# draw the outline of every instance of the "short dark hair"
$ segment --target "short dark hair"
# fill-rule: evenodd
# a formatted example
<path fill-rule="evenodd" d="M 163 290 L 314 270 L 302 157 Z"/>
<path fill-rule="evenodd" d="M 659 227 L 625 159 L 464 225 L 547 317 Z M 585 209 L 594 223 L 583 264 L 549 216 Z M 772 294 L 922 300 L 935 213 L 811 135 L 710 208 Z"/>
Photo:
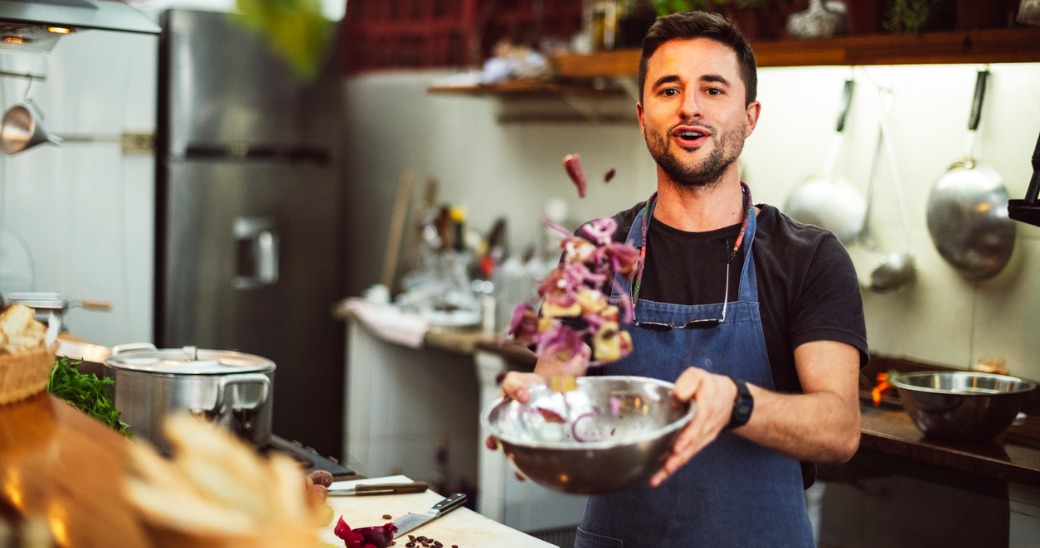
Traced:
<path fill-rule="evenodd" d="M 746 97 L 746 106 L 756 100 L 757 90 L 757 73 L 755 56 L 748 42 L 742 34 L 734 25 L 719 14 L 701 11 L 676 13 L 658 18 L 651 27 L 642 42 L 642 52 L 638 67 L 639 90 L 639 99 L 642 103 L 647 70 L 648 60 L 661 45 L 671 40 L 680 39 L 709 38 L 729 47 L 736 53 L 740 67 L 741 77 L 745 85 Z"/>

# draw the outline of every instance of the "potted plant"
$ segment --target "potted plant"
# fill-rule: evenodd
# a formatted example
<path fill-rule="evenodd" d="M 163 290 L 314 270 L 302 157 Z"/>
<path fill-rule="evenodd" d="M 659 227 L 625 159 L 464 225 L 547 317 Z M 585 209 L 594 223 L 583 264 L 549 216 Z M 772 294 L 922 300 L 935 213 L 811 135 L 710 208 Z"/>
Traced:
<path fill-rule="evenodd" d="M 885 24 L 885 29 L 891 32 L 914 33 L 937 30 L 949 30 L 953 25 L 954 11 L 950 0 L 890 0 L 888 12 Z"/>

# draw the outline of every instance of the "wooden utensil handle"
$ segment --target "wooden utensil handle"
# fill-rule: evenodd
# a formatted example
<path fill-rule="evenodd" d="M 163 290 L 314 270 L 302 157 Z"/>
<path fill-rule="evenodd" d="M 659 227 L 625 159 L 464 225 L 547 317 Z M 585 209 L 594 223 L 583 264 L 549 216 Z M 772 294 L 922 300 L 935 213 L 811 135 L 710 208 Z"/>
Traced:
<path fill-rule="evenodd" d="M 111 311 L 111 302 L 106 300 L 86 299 L 79 302 L 80 307 L 86 309 L 90 310 Z"/>
<path fill-rule="evenodd" d="M 412 493 L 418 493 L 426 491 L 428 487 L 427 482 L 414 482 L 410 483 L 388 484 L 360 484 L 355 487 L 355 490 L 358 495 L 362 495 Z"/>

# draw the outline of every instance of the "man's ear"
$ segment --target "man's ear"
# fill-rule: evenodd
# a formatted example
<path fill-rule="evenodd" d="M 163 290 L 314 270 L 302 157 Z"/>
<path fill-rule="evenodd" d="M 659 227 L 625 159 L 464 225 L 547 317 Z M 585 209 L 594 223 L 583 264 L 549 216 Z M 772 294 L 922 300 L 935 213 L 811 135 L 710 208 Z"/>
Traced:
<path fill-rule="evenodd" d="M 755 101 L 746 107 L 746 121 L 747 121 L 745 133 L 745 138 L 749 137 L 752 133 L 757 125 L 761 110 L 761 103 Z"/>
<path fill-rule="evenodd" d="M 641 102 L 636 102 L 637 113 L 638 119 L 641 132 L 645 139 L 645 129 L 643 113 L 643 108 Z"/>

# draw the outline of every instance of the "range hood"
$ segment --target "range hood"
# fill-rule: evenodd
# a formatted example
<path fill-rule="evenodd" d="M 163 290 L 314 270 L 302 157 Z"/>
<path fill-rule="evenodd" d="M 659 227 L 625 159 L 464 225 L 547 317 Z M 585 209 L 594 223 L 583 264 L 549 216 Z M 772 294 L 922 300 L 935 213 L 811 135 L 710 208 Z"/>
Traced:
<path fill-rule="evenodd" d="M 111 0 L 0 0 L 0 49 L 27 51 L 50 51 L 60 36 L 80 30 L 92 29 L 150 34 L 159 34 L 161 30 L 158 24 L 144 14 L 124 2 Z"/>

